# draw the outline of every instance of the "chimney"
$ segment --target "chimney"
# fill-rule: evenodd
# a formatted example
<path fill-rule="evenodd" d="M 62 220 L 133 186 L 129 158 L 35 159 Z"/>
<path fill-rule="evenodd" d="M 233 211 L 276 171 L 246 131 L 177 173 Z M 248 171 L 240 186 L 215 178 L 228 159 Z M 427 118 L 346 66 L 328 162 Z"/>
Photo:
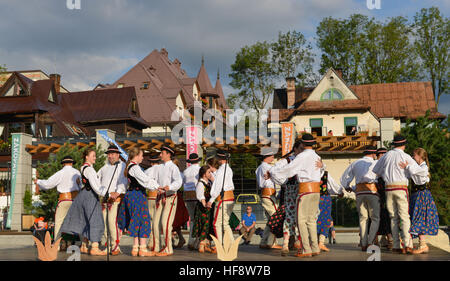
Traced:
<path fill-rule="evenodd" d="M 160 52 L 162 56 L 163 55 L 165 58 L 168 58 L 168 53 L 166 49 L 165 48 L 161 48 Z"/>
<path fill-rule="evenodd" d="M 287 89 L 286 87 L 287 94 L 287 108 L 294 108 L 295 100 L 295 77 L 288 77 L 287 76 L 286 81 Z"/>
<path fill-rule="evenodd" d="M 176 69 L 181 70 L 181 63 L 176 57 L 175 60 L 174 59 L 173 64 L 178 68 Z"/>
<path fill-rule="evenodd" d="M 343 69 L 341 68 L 337 68 L 336 67 L 335 72 L 341 79 L 343 79 Z"/>
<path fill-rule="evenodd" d="M 53 81 L 57 95 L 58 94 L 60 93 L 60 82 L 61 76 L 58 74 L 50 74 L 49 76 L 52 81 L 53 79 Z"/>

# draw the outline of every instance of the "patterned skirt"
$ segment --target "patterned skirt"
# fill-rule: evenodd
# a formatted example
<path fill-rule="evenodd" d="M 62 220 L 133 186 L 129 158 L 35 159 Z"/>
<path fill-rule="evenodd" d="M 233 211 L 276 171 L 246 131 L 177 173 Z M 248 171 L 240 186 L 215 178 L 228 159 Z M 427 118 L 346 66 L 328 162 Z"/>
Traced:
<path fill-rule="evenodd" d="M 148 206 L 148 202 L 146 196 L 142 191 L 136 190 L 128 190 L 125 195 L 120 208 L 117 219 L 118 223 L 118 227 L 123 231 L 126 230 L 128 235 L 132 237 L 148 238 L 151 232 L 151 224 L 149 211 Z"/>
<path fill-rule="evenodd" d="M 320 212 L 317 221 L 317 235 L 321 234 L 325 236 L 326 237 L 328 237 L 329 233 L 329 229 L 331 224 L 332 219 L 331 214 L 332 201 L 330 195 L 322 195 L 321 197 L 320 195 L 319 208 Z"/>
<path fill-rule="evenodd" d="M 94 193 L 94 191 L 89 191 L 85 189 L 82 189 L 73 202 L 62 224 L 60 232 L 69 234 L 82 236 L 93 242 L 100 242 L 104 231 L 104 223 L 101 205 L 98 198 Z"/>
<path fill-rule="evenodd" d="M 286 213 L 285 209 L 285 205 L 281 205 L 272 216 L 269 217 L 268 221 L 267 226 L 269 226 L 270 230 L 275 236 L 276 238 L 280 238 L 283 237 L 283 229 Z"/>
<path fill-rule="evenodd" d="M 214 215 L 214 203 L 210 209 L 206 208 L 199 202 L 198 202 L 195 209 L 194 214 L 193 226 L 192 235 L 194 238 L 198 237 L 200 241 L 207 239 L 212 240 L 210 234 L 214 235 L 213 223 Z"/>
<path fill-rule="evenodd" d="M 286 187 L 284 195 L 285 209 L 286 214 L 285 217 L 283 225 L 283 233 L 287 233 L 291 236 L 296 236 L 296 228 L 297 230 L 296 222 L 297 218 L 296 209 L 296 203 L 298 192 L 298 184 L 296 183 L 294 184 L 287 184 Z"/>
<path fill-rule="evenodd" d="M 415 192 L 411 194 L 410 209 L 411 225 L 410 232 L 414 238 L 420 235 L 437 235 L 439 226 L 439 221 L 437 209 L 430 190 L 426 189 Z"/>

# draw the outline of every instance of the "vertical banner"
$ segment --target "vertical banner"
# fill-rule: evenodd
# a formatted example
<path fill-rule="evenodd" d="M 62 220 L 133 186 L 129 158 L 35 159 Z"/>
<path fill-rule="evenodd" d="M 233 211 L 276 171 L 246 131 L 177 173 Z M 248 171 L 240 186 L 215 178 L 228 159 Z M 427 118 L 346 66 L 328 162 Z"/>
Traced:
<path fill-rule="evenodd" d="M 11 223 L 14 203 L 15 197 L 15 193 L 17 176 L 18 168 L 18 164 L 20 157 L 20 149 L 21 135 L 17 134 L 12 134 L 11 157 L 11 198 L 8 213 L 6 228 L 10 228 L 11 227 Z"/>
<path fill-rule="evenodd" d="M 198 136 L 199 138 L 198 129 L 200 129 L 196 126 L 187 126 L 186 129 L 186 159 L 188 159 L 190 154 L 195 153 L 199 154 L 198 153 L 198 146 L 197 148 L 198 142 Z M 186 162 L 187 167 L 191 165 L 187 163 Z"/>
<path fill-rule="evenodd" d="M 281 123 L 282 135 L 282 155 L 285 155 L 291 151 L 293 146 L 294 138 L 295 134 L 294 129 L 294 124 L 292 123 Z"/>
<path fill-rule="evenodd" d="M 101 135 L 104 140 L 110 144 L 113 144 L 117 146 L 121 154 L 121 155 L 125 161 L 128 161 L 128 154 L 118 145 L 116 141 L 112 139 L 107 135 L 107 131 L 106 130 L 105 130 L 98 131 L 100 135 Z"/>

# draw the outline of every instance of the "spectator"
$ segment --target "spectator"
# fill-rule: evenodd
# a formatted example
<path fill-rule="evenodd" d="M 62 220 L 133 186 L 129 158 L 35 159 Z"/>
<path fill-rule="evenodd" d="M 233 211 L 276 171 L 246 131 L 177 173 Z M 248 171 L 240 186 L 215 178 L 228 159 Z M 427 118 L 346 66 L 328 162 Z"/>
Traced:
<path fill-rule="evenodd" d="M 244 235 L 243 237 L 245 240 L 244 244 L 246 245 L 250 244 L 251 238 L 255 232 L 256 217 L 255 216 L 252 212 L 252 208 L 248 205 L 246 212 L 247 210 L 247 213 L 242 215 L 242 226 L 240 230 L 240 233 Z"/>
<path fill-rule="evenodd" d="M 353 126 L 349 135 L 356 135 L 357 131 L 356 127 L 354 126 Z"/>
<path fill-rule="evenodd" d="M 329 239 L 329 244 L 336 244 L 336 234 L 334 226 L 334 222 L 332 220 L 331 222 L 329 232 L 330 232 Z"/>
<path fill-rule="evenodd" d="M 331 130 L 328 131 L 328 136 L 333 136 L 333 131 Z"/>
<path fill-rule="evenodd" d="M 33 235 L 34 236 L 38 239 L 45 245 L 45 234 L 47 230 L 47 223 L 44 222 L 44 218 L 42 217 L 38 218 L 36 218 L 34 223 L 32 227 L 31 226 L 30 231 L 32 231 Z"/>

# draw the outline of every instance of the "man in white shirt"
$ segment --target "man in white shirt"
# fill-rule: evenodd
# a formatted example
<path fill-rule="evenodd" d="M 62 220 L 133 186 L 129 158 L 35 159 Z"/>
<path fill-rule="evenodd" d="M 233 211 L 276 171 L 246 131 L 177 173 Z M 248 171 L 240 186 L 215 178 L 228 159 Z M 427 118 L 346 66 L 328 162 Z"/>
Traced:
<path fill-rule="evenodd" d="M 37 187 L 43 190 L 48 190 L 56 187 L 59 194 L 59 198 L 55 214 L 55 222 L 54 237 L 58 237 L 61 226 L 72 204 L 73 200 L 76 196 L 81 188 L 81 176 L 80 172 L 72 167 L 75 162 L 71 156 L 65 156 L 61 162 L 64 167 L 46 180 L 41 180 L 35 179 L 35 183 Z"/>
<path fill-rule="evenodd" d="M 160 236 L 156 238 L 154 234 L 155 233 L 155 229 L 156 225 L 160 234 L 161 232 L 159 223 L 155 225 L 155 221 L 160 221 L 162 208 L 158 203 L 158 209 L 156 203 L 158 192 L 158 190 L 147 190 L 147 195 L 149 211 L 150 216 L 152 225 L 151 228 L 151 233 L 148 240 L 148 247 L 151 251 L 155 251 L 156 239 L 159 243 Z M 157 181 L 158 173 L 159 168 L 163 165 L 160 164 L 160 158 L 159 154 L 153 154 L 149 156 L 150 167 L 145 170 L 145 174 Z"/>
<path fill-rule="evenodd" d="M 264 175 L 272 168 L 271 164 L 274 159 L 274 151 L 269 147 L 262 147 L 261 150 L 261 155 L 263 158 L 261 165 L 255 170 L 258 187 L 261 189 L 261 202 L 264 209 L 266 213 L 267 218 L 270 218 L 276 211 L 278 207 L 276 203 L 276 193 L 275 186 L 274 182 L 270 179 L 265 179 Z M 276 245 L 276 238 L 272 232 L 271 234 L 270 227 L 266 225 L 260 244 L 260 248 L 266 249 L 275 248 L 280 250 L 282 246 Z"/>
<path fill-rule="evenodd" d="M 313 149 L 316 142 L 311 134 L 304 134 L 300 142 L 296 143 L 296 147 L 300 145 L 305 149 L 296 156 L 294 160 L 284 167 L 284 171 L 280 172 L 283 178 L 289 178 L 296 175 L 299 182 L 299 187 L 297 199 L 297 223 L 300 235 L 300 239 L 302 243 L 302 248 L 295 256 L 302 258 L 320 254 L 320 250 L 318 245 L 317 228 L 317 224 L 316 220 L 319 207 L 321 170 L 313 164 L 321 159 Z M 275 168 L 269 172 L 272 178 L 280 178 Z"/>
<path fill-rule="evenodd" d="M 108 220 L 109 232 L 111 239 L 110 251 L 111 255 L 118 255 L 120 252 L 119 243 L 120 237 L 119 230 L 116 223 L 117 219 L 118 209 L 126 191 L 128 184 L 128 179 L 125 177 L 124 172 L 126 165 L 123 161 L 120 160 L 120 152 L 116 145 L 110 145 L 105 153 L 108 159 L 104 166 L 97 172 L 99 178 L 102 186 L 109 187 L 109 194 L 115 192 L 121 194 L 116 198 L 114 199 L 110 197 L 108 203 L 102 202 L 102 208 L 103 218 L 105 222 L 105 230 L 101 241 L 107 241 L 107 225 L 106 221 Z M 107 212 L 106 208 L 109 208 L 108 213 L 108 219 L 107 216 Z"/>
<path fill-rule="evenodd" d="M 372 170 L 377 162 L 376 157 L 376 147 L 370 146 L 365 149 L 363 158 L 354 162 L 346 169 L 341 177 L 341 184 L 347 190 L 355 191 L 356 195 L 356 204 L 359 215 L 359 221 L 361 245 L 361 249 L 365 252 L 377 235 L 380 219 L 380 199 L 376 184 L 377 184 L 377 175 Z M 367 229 L 369 216 L 371 220 L 370 230 Z M 356 185 L 350 188 L 350 183 L 355 179 Z"/>
<path fill-rule="evenodd" d="M 222 243 L 223 235 L 223 231 L 230 237 L 230 241 L 234 240 L 233 234 L 229 222 L 230 216 L 232 212 L 234 203 L 234 192 L 233 173 L 227 161 L 228 157 L 226 152 L 222 150 L 217 150 L 216 157 L 220 164 L 220 166 L 216 173 L 211 189 L 211 197 L 206 206 L 210 209 L 215 200 L 216 202 L 213 225 L 214 231 L 219 243 Z M 222 187 L 224 192 L 223 198 L 221 197 Z"/>
<path fill-rule="evenodd" d="M 409 232 L 411 221 L 410 223 L 409 209 L 408 180 L 407 171 L 399 166 L 401 162 L 407 162 L 411 165 L 413 169 L 418 169 L 418 164 L 407 154 L 404 151 L 407 141 L 402 135 L 396 135 L 392 144 L 395 148 L 386 153 L 383 157 L 379 159 L 373 170 L 373 172 L 382 177 L 385 183 L 386 199 L 386 204 L 391 220 L 391 229 L 393 237 L 393 252 L 400 253 L 412 253 L 412 249 L 413 245 L 411 236 Z M 399 233 L 399 226 L 401 229 L 401 233 L 405 247 L 402 249 L 400 244 Z"/>
<path fill-rule="evenodd" d="M 192 238 L 192 233 L 194 220 L 194 216 L 195 208 L 197 204 L 196 191 L 196 186 L 198 182 L 198 178 L 200 167 L 199 163 L 202 158 L 196 153 L 191 153 L 186 162 L 191 164 L 183 173 L 183 187 L 184 191 L 183 195 L 185 204 L 189 214 L 190 219 L 189 226 L 190 230 L 189 234 L 188 249 L 195 250 L 195 240 L 197 239 Z"/>
<path fill-rule="evenodd" d="M 162 227 L 165 245 L 165 248 L 157 253 L 156 256 L 168 256 L 173 255 L 172 238 L 172 226 L 176 212 L 177 206 L 177 190 L 181 187 L 183 182 L 181 174 L 178 167 L 171 161 L 176 152 L 168 145 L 162 146 L 160 155 L 163 162 L 162 166 L 158 169 L 158 179 L 159 189 L 165 192 L 162 207 L 161 218 L 160 223 Z M 159 237 L 159 230 L 156 226 L 159 223 L 155 221 L 155 239 Z M 155 245 L 155 251 L 157 251 L 156 247 L 160 245 Z"/>

